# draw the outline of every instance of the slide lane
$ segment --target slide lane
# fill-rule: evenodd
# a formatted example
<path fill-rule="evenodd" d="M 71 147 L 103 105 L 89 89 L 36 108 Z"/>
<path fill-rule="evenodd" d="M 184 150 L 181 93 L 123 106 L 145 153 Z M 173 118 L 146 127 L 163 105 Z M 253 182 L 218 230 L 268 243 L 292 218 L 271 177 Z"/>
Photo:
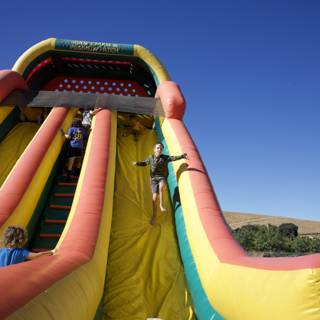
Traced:
<path fill-rule="evenodd" d="M 108 250 L 109 232 L 112 214 L 112 197 L 114 184 L 115 148 L 115 129 L 111 129 L 111 112 L 102 111 L 97 118 L 90 136 L 82 170 L 67 224 L 58 244 L 60 254 L 0 269 L 0 290 L 7 293 L 0 301 L 0 318 L 7 318 L 10 314 L 12 319 L 47 319 L 53 317 L 57 319 L 91 319 L 95 316 L 102 296 L 105 277 L 106 262 Z M 61 148 L 62 136 L 59 129 L 61 125 L 66 129 L 70 124 L 72 117 L 62 108 L 58 108 L 41 129 L 23 157 L 25 161 L 20 161 L 14 172 L 17 176 L 21 176 L 19 171 L 24 170 L 28 176 L 32 177 L 29 186 L 34 181 L 43 186 L 38 188 L 40 195 L 44 184 L 38 179 L 40 175 L 39 171 L 48 175 L 52 169 L 52 153 L 54 148 L 57 157 Z M 22 205 L 25 210 L 17 213 L 17 209 L 9 215 L 8 220 L 20 221 L 20 225 L 26 225 L 31 218 L 27 216 L 31 210 L 26 200 L 34 189 L 30 187 L 26 189 L 15 191 L 24 194 L 18 206 Z M 0 196 L 4 196 L 10 185 L 10 181 L 14 180 L 11 175 L 5 184 L 6 188 L 0 192 Z M 18 290 L 9 284 L 16 281 L 21 282 Z M 33 161 L 29 162 L 29 156 L 33 156 Z M 22 197 L 17 195 L 16 203 Z M 31 169 L 37 167 L 36 173 Z M 44 146 L 51 141 L 47 147 Z M 41 164 L 36 164 L 40 160 Z"/>
<path fill-rule="evenodd" d="M 31 122 L 23 122 L 16 125 L 6 136 L 0 143 L 0 187 L 23 152 L 41 125 Z"/>
<path fill-rule="evenodd" d="M 17 161 L 29 143 L 36 133 L 40 126 L 36 123 L 32 122 L 21 122 L 20 117 L 20 111 L 17 107 L 5 106 L 0 107 L 0 187 L 1 187 L 6 178 Z M 27 84 L 23 78 L 18 72 L 11 70 L 0 70 L 0 101 L 7 97 L 13 90 L 28 90 Z M 35 121 L 37 120 L 36 116 L 31 118 L 39 112 L 35 110 L 28 110 L 29 112 L 27 119 Z"/>
<path fill-rule="evenodd" d="M 149 167 L 138 167 L 132 165 L 132 161 L 144 159 L 153 152 L 153 146 L 158 141 L 154 130 L 145 129 L 137 141 L 130 135 L 126 135 L 126 129 L 118 128 L 115 184 L 113 213 L 108 261 L 105 293 L 104 300 L 104 319 L 116 319 L 120 320 L 135 319 L 145 319 L 153 317 L 158 317 L 162 319 L 179 320 L 185 320 L 194 319 L 191 307 L 191 299 L 187 292 L 183 268 L 180 258 L 175 230 L 173 214 L 169 197 L 165 196 L 167 212 L 163 213 L 159 210 L 156 224 L 151 227 L 150 222 L 152 214 L 152 197 L 150 188 Z"/>

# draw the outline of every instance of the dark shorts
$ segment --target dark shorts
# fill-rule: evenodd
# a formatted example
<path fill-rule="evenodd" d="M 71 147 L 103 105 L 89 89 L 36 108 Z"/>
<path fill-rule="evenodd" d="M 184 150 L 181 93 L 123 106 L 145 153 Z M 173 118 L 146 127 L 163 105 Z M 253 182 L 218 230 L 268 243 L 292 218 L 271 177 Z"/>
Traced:
<path fill-rule="evenodd" d="M 82 157 L 82 149 L 80 148 L 75 148 L 69 147 L 68 152 L 68 158 L 75 158 Z"/>
<path fill-rule="evenodd" d="M 164 177 L 152 177 L 151 180 L 151 187 L 153 195 L 155 193 L 157 193 L 158 195 L 159 191 L 159 185 L 160 181 L 164 181 L 166 184 L 166 178 Z"/>

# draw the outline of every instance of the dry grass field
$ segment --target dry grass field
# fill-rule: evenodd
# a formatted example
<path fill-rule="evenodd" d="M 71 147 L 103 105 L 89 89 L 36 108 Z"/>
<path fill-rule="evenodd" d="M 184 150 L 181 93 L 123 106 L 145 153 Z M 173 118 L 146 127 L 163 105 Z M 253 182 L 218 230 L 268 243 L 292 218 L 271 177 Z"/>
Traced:
<path fill-rule="evenodd" d="M 264 225 L 271 224 L 278 226 L 283 223 L 294 223 L 299 227 L 298 231 L 300 235 L 307 234 L 313 234 L 320 233 L 320 221 L 315 221 L 295 219 L 292 218 L 263 215 L 242 213 L 234 212 L 229 212 L 225 211 L 224 216 L 229 226 L 233 229 L 249 224 L 260 224 Z"/>

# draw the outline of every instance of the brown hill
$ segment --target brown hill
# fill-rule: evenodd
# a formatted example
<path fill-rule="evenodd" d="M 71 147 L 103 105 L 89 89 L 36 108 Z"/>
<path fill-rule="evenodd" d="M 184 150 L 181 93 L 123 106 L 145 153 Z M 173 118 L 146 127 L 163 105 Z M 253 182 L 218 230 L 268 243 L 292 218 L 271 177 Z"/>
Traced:
<path fill-rule="evenodd" d="M 229 226 L 233 229 L 249 224 L 261 224 L 265 225 L 270 224 L 276 225 L 278 226 L 283 223 L 293 223 L 297 225 L 299 229 L 298 230 L 299 234 L 315 234 L 320 233 L 320 221 L 316 221 L 296 219 L 285 217 L 278 217 L 274 216 L 253 214 L 233 212 L 229 212 L 225 211 L 224 216 Z"/>

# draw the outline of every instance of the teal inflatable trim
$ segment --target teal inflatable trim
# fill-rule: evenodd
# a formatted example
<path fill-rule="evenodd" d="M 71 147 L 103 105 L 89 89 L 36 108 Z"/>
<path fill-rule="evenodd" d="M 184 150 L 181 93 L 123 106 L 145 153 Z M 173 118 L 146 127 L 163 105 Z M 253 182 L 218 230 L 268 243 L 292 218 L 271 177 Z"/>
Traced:
<path fill-rule="evenodd" d="M 211 305 L 201 283 L 200 279 L 192 253 L 186 231 L 186 228 L 183 213 L 181 206 L 178 186 L 172 164 L 169 164 L 169 169 L 168 186 L 173 209 L 175 215 L 176 229 L 179 244 L 179 248 L 184 267 L 184 270 L 193 303 L 193 308 L 198 320 L 222 320 L 224 319 Z M 159 140 L 164 146 L 164 153 L 168 155 L 168 150 L 167 145 L 163 136 L 159 120 L 158 118 L 156 121 L 156 130 Z"/>
<path fill-rule="evenodd" d="M 76 40 L 56 39 L 55 45 L 55 49 L 59 50 L 84 52 L 97 53 L 116 55 L 128 55 L 132 56 L 134 52 L 133 45 L 125 44 L 118 44 L 99 42 L 80 41 Z"/>

